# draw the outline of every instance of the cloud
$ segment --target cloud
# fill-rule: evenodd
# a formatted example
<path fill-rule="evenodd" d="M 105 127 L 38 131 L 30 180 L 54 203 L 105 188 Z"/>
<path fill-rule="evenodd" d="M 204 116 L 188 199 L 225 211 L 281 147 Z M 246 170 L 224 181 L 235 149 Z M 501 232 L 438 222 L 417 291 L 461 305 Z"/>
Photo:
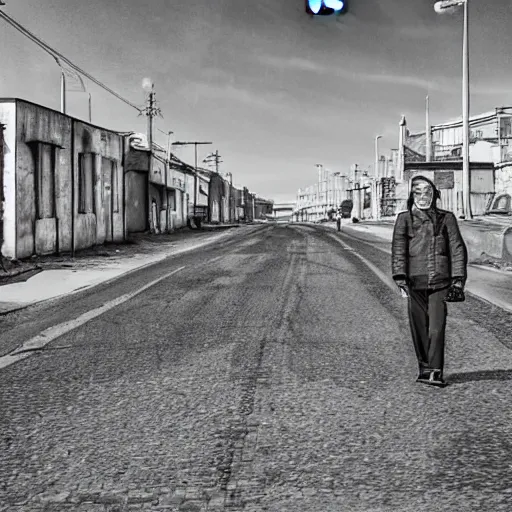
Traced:
<path fill-rule="evenodd" d="M 284 68 L 293 69 L 312 72 L 323 73 L 329 72 L 326 67 L 306 59 L 301 58 L 297 58 L 285 59 L 269 56 L 262 62 L 272 65 L 276 67 Z"/>
<path fill-rule="evenodd" d="M 364 73 L 356 75 L 358 79 L 361 79 L 376 83 L 385 83 L 403 86 L 408 86 L 431 90 L 444 90 L 445 88 L 437 81 L 424 79 L 420 77 L 403 75 L 370 74 Z"/>
<path fill-rule="evenodd" d="M 255 107 L 275 110 L 277 108 L 283 107 L 283 96 L 279 93 L 267 93 L 263 94 L 229 84 L 223 85 L 215 85 L 210 83 L 196 82 L 187 84 L 187 95 L 204 98 L 204 97 L 244 104 Z"/>
<path fill-rule="evenodd" d="M 334 65 L 327 66 L 310 60 L 299 58 L 282 58 L 268 55 L 257 57 L 260 64 L 277 68 L 291 70 L 306 72 L 311 72 L 350 80 L 358 82 L 364 81 L 368 82 L 412 87 L 435 91 L 452 90 L 442 79 L 425 79 L 418 76 L 414 76 L 395 74 L 384 74 L 353 71 L 346 70 Z"/>

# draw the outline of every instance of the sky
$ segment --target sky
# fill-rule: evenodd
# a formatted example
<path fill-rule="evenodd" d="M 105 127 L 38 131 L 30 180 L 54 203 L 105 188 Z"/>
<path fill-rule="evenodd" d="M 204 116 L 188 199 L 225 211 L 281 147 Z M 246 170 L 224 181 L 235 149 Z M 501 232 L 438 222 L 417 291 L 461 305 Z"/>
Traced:
<path fill-rule="evenodd" d="M 351 0 L 346 16 L 310 17 L 305 13 L 304 0 L 146 0 L 5 0 L 4 11 L 77 65 L 134 104 L 144 106 L 145 96 L 141 80 L 149 76 L 155 84 L 156 99 L 164 117 L 156 119 L 156 142 L 167 147 L 167 132 L 172 129 L 174 141 L 213 141 L 213 145 L 198 147 L 199 163 L 209 152 L 218 150 L 221 157 L 220 172 L 233 174 L 233 182 L 276 202 L 295 201 L 298 189 L 313 184 L 317 178 L 315 164 L 322 163 L 328 170 L 347 172 L 354 163 L 363 169 L 373 164 L 375 135 L 383 135 L 378 144 L 383 155 L 398 145 L 398 123 L 404 114 L 411 132 L 425 130 L 425 95 L 429 95 L 431 123 L 436 124 L 461 115 L 462 9 L 452 14 L 435 14 L 432 0 Z M 509 0 L 494 0 L 490 2 L 469 2 L 471 115 L 512 104 L 512 13 Z M 60 110 L 60 69 L 50 56 L 0 18 L 0 97 L 17 97 Z M 146 133 L 146 121 L 136 110 L 84 78 L 87 89 L 92 95 L 92 122 L 106 129 Z M 76 92 L 67 94 L 67 114 L 87 121 L 87 94 Z M 174 152 L 179 158 L 194 164 L 194 147 L 177 147 Z"/>

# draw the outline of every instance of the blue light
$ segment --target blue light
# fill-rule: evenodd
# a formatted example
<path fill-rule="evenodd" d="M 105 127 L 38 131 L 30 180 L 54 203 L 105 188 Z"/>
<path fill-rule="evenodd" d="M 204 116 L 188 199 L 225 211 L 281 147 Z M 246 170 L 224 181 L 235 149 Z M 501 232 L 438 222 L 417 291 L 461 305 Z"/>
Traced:
<path fill-rule="evenodd" d="M 314 14 L 319 14 L 317 13 L 321 10 L 322 4 L 322 0 L 308 0 L 308 3 L 309 7 Z"/>
<path fill-rule="evenodd" d="M 336 11 L 340 11 L 342 10 L 344 6 L 344 2 L 341 0 L 324 0 L 324 4 L 326 7 L 334 9 Z"/>

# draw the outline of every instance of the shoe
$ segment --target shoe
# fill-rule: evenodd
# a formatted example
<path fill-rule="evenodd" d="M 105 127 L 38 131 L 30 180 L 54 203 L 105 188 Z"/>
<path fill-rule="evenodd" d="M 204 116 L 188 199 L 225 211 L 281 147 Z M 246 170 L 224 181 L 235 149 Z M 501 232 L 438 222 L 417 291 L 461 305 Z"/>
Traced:
<path fill-rule="evenodd" d="M 441 370 L 432 370 L 430 374 L 429 381 L 428 379 L 428 384 L 435 386 L 442 387 L 446 386 L 446 382 L 443 379 Z"/>
<path fill-rule="evenodd" d="M 432 370 L 429 369 L 424 367 L 425 366 L 420 366 L 419 369 L 419 373 L 416 382 L 427 382 L 429 381 Z"/>

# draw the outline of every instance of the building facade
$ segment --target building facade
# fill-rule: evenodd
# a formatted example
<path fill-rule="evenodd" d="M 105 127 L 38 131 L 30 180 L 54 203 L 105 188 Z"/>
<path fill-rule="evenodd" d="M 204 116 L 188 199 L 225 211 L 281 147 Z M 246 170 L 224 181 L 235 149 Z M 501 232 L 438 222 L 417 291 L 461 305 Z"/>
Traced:
<path fill-rule="evenodd" d="M 425 132 L 410 134 L 404 117 L 400 124 L 401 158 L 397 171 L 396 200 L 395 212 L 405 209 L 408 192 L 408 181 L 412 176 L 421 173 L 431 178 L 441 190 L 441 207 L 454 212 L 458 215 L 462 213 L 462 147 L 463 135 L 461 118 L 430 127 L 431 148 L 427 147 L 429 140 Z M 473 116 L 469 118 L 470 134 L 470 183 L 471 207 L 473 215 L 482 215 L 492 208 L 493 202 L 509 196 L 512 191 L 511 174 L 512 164 L 512 142 L 511 129 L 512 109 L 503 108 Z"/>
<path fill-rule="evenodd" d="M 3 161 L 4 205 L 2 254 L 9 258 L 25 258 L 35 254 L 40 255 L 63 252 L 70 252 L 110 241 L 122 241 L 125 237 L 123 163 L 123 137 L 118 133 L 89 124 L 48 108 L 18 99 L 2 99 L 0 103 L 0 124 L 6 125 Z"/>
<path fill-rule="evenodd" d="M 142 232 L 148 230 L 158 233 L 169 232 L 187 225 L 194 180 L 194 172 L 192 168 L 172 155 L 168 157 L 153 151 L 150 171 L 149 150 L 143 134 L 131 134 L 126 137 L 124 166 L 126 186 L 126 224 L 128 233 Z M 148 209 L 148 201 L 151 201 L 151 209 Z M 189 175 L 193 180 L 188 180 Z"/>

